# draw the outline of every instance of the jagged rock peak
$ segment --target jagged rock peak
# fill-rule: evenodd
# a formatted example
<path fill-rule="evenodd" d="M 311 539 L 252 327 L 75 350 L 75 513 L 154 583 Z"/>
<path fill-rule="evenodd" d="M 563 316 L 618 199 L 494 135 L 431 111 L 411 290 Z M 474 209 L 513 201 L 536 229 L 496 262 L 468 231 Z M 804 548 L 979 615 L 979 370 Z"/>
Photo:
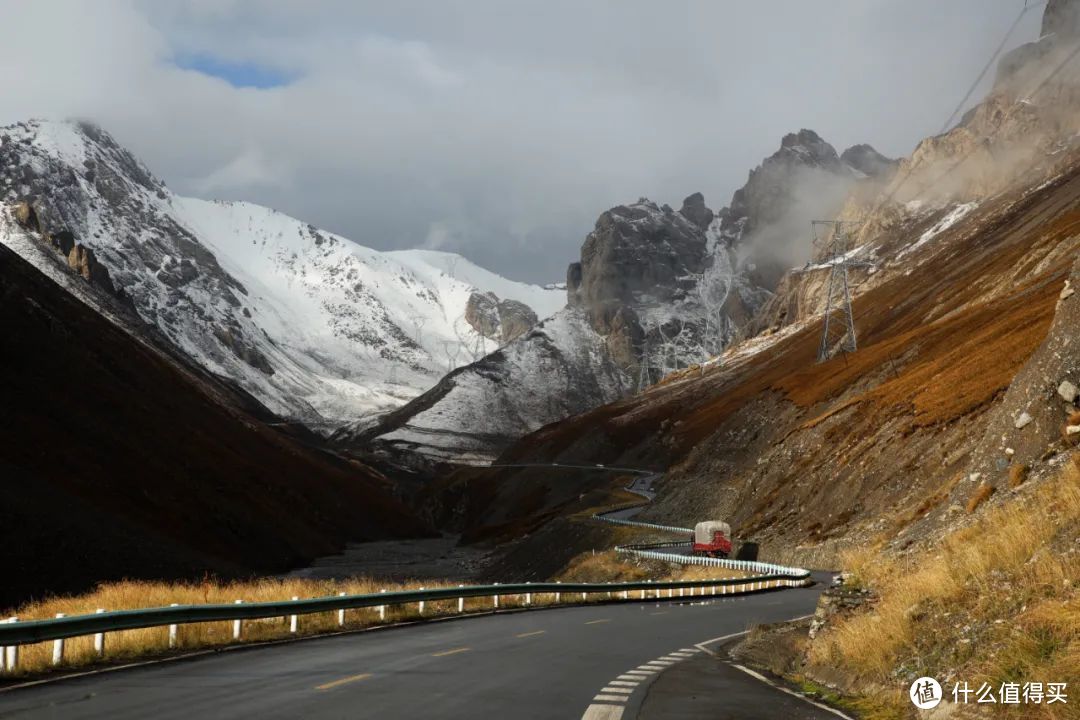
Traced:
<path fill-rule="evenodd" d="M 1080 35 L 1080 0 L 1049 0 L 1043 14 L 1041 28 L 1041 36 L 1053 34 L 1060 38 L 1068 38 Z"/>
<path fill-rule="evenodd" d="M 768 164 L 772 161 L 781 161 L 794 160 L 803 164 L 831 169 L 839 169 L 841 165 L 839 157 L 834 147 L 818 135 L 815 131 L 808 129 L 802 129 L 796 133 L 789 133 L 782 138 L 780 149 L 766 160 L 763 165 Z"/>
<path fill-rule="evenodd" d="M 703 194 L 700 192 L 695 192 L 684 199 L 683 204 L 679 213 L 703 230 L 707 229 L 714 219 L 714 212 L 706 206 Z"/>
<path fill-rule="evenodd" d="M 881 154 L 869 144 L 857 144 L 847 149 L 841 153 L 840 158 L 843 163 L 865 175 L 872 177 L 877 177 L 893 171 L 899 164 L 898 160 L 889 158 Z"/>

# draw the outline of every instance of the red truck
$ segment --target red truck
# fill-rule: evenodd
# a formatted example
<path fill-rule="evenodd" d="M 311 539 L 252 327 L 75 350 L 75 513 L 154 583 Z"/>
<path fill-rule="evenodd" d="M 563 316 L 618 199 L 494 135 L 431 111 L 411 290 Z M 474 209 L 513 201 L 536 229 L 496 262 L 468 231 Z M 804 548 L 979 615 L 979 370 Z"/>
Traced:
<path fill-rule="evenodd" d="M 730 525 L 720 521 L 704 521 L 696 524 L 694 531 L 694 540 L 692 550 L 693 555 L 702 555 L 726 558 L 731 554 L 732 548 Z"/>

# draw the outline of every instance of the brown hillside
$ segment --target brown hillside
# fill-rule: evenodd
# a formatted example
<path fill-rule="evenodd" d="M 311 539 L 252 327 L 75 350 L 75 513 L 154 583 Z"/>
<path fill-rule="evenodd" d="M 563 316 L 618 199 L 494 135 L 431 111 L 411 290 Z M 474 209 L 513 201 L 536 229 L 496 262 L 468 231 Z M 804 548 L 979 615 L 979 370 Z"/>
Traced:
<path fill-rule="evenodd" d="M 732 519 L 741 535 L 761 538 L 772 556 L 796 557 L 806 562 L 831 563 L 839 546 L 893 523 L 901 526 L 968 500 L 978 482 L 966 477 L 975 459 L 974 441 L 1011 408 L 1001 408 L 1003 393 L 1045 339 L 1080 243 L 1080 172 L 1074 158 L 1045 171 L 1054 179 L 1043 186 L 1035 176 L 980 202 L 978 209 L 907 258 L 896 255 L 926 228 L 897 224 L 878 240 L 880 268 L 854 300 L 860 350 L 819 365 L 815 360 L 821 319 L 809 319 L 774 339 L 752 340 L 766 348 L 754 354 L 735 351 L 703 373 L 693 369 L 645 393 L 541 429 L 507 451 L 501 461 L 598 461 L 610 464 L 670 467 L 659 501 L 647 514 L 683 525 L 710 515 Z M 1031 426 L 1025 457 L 985 459 L 998 475 L 982 478 L 993 486 L 1008 487 L 1008 462 L 1038 465 L 1061 429 Z M 499 491 L 510 500 L 524 477 L 502 470 Z"/>

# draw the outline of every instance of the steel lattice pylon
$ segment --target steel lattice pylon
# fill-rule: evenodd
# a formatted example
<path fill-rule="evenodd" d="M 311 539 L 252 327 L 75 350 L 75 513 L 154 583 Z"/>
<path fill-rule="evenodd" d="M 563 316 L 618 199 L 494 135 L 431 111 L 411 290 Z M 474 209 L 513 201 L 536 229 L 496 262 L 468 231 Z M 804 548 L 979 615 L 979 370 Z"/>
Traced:
<path fill-rule="evenodd" d="M 830 266 L 830 273 L 822 333 L 817 357 L 819 362 L 827 361 L 838 352 L 855 352 L 857 348 L 857 339 L 852 308 L 848 270 L 852 267 L 866 267 L 872 263 L 853 259 L 852 245 L 855 232 L 862 223 L 854 221 L 812 221 L 812 231 L 814 235 L 814 245 L 822 249 L 823 261 Z M 824 239 L 818 237 L 820 228 L 828 228 L 832 232 Z"/>

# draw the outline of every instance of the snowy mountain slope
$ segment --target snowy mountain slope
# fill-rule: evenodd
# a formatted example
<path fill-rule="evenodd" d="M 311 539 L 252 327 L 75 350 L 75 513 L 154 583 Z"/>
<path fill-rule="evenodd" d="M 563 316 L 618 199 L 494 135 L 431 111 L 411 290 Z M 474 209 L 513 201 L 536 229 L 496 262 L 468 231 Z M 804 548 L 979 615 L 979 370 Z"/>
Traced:
<path fill-rule="evenodd" d="M 345 449 L 371 449 L 402 458 L 417 453 L 431 460 L 463 463 L 492 461 L 501 448 L 548 423 L 584 411 L 621 397 L 630 389 L 631 378 L 612 361 L 603 336 L 594 331 L 582 309 L 568 307 L 540 323 L 524 335 L 477 362 L 447 375 L 440 383 L 399 410 L 337 432 L 332 439 Z"/>
<path fill-rule="evenodd" d="M 377 252 L 272 210 L 247 203 L 205 201 L 177 196 L 102 130 L 85 123 L 31 121 L 0 129 L 0 198 L 7 203 L 31 200 L 47 232 L 69 231 L 78 242 L 92 249 L 116 288 L 144 319 L 204 368 L 231 379 L 281 415 L 325 430 L 360 417 L 394 408 L 429 388 L 448 370 L 495 350 L 497 344 L 479 335 L 463 319 L 466 304 L 473 291 L 491 292 L 529 304 L 542 318 L 563 306 L 563 293 L 506 280 L 452 254 L 427 251 Z M 40 265 L 43 258 L 23 248 L 23 255 Z"/>

